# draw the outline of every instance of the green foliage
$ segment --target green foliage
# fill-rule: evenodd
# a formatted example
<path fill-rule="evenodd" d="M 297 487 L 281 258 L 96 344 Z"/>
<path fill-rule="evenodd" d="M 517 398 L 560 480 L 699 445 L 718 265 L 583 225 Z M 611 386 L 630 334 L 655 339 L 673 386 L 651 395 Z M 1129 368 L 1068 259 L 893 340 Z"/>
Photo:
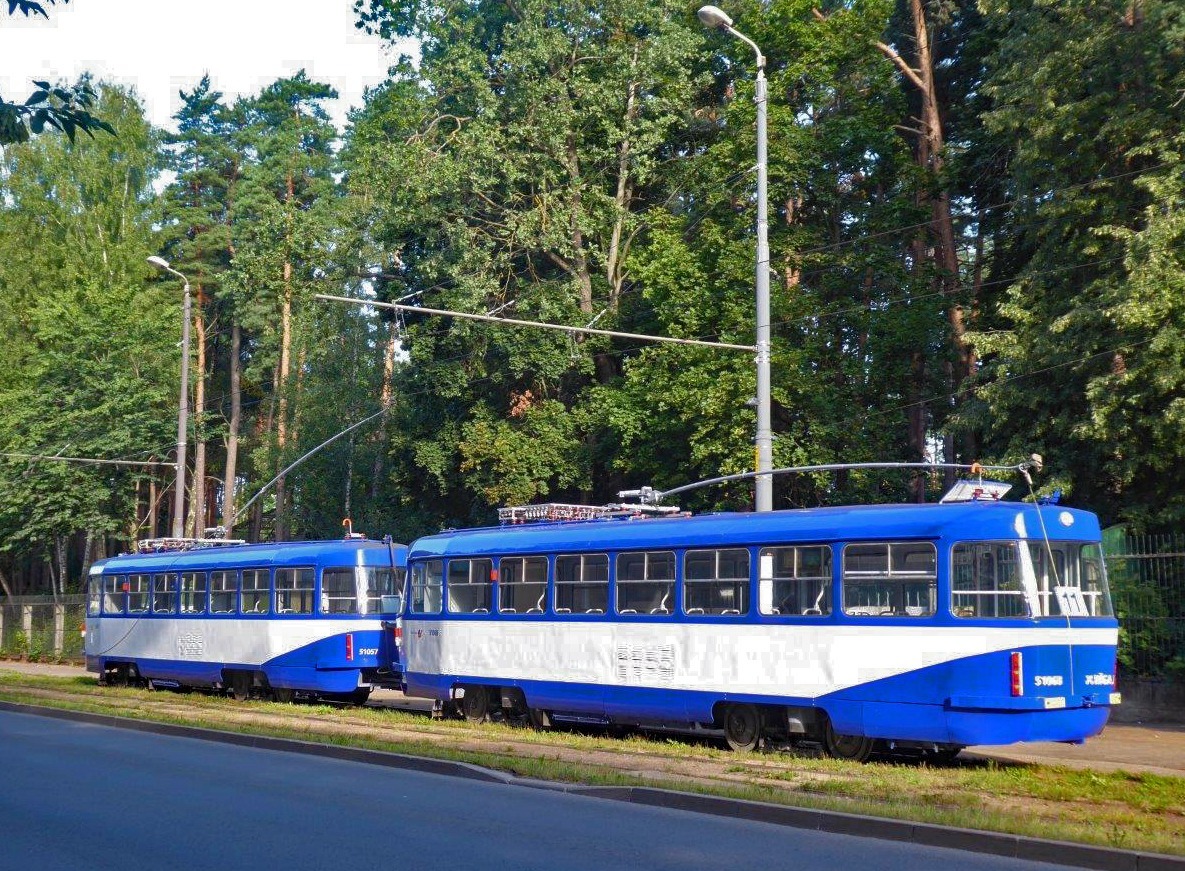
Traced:
<path fill-rule="evenodd" d="M 143 459 L 167 453 L 177 338 L 176 303 L 157 290 L 145 288 L 146 254 L 151 251 L 151 183 L 159 165 L 158 142 L 133 98 L 116 88 L 101 88 L 98 108 L 121 127 L 121 137 L 79 140 L 45 137 L 5 149 L 0 191 L 0 325 L 7 339 L 0 351 L 0 446 L 12 452 Z M 0 553 L 20 555 L 50 547 L 54 539 L 81 530 L 113 533 L 134 523 L 134 472 L 119 468 L 9 459 L 0 461 Z"/>
<path fill-rule="evenodd" d="M 1013 145 L 1004 185 L 1009 212 L 990 279 L 1006 286 L 993 327 L 975 338 L 987 364 L 980 376 L 992 426 L 987 433 L 994 453 L 1014 455 L 1038 449 L 1068 481 L 1076 501 L 1145 528 L 1177 522 L 1183 514 L 1182 487 L 1174 472 L 1180 452 L 1182 372 L 1178 353 L 1182 262 L 1177 254 L 1182 194 L 1180 96 L 1185 90 L 1181 37 L 1185 34 L 1185 13 L 1177 3 L 1125 2 L 1050 4 L 1026 1 L 983 3 L 986 24 L 996 38 L 983 87 L 994 103 L 983 119 L 990 134 Z"/>
<path fill-rule="evenodd" d="M 65 133 L 72 143 L 79 129 L 93 139 L 94 131 L 100 130 L 114 135 L 115 129 L 100 115 L 91 114 L 96 95 L 89 81 L 85 78 L 73 87 L 55 86 L 46 81 L 32 81 L 36 89 L 22 102 L 11 102 L 0 99 L 0 146 L 28 141 L 31 134 L 39 134 L 49 129 Z M 38 15 L 48 19 L 48 14 L 42 4 L 33 0 L 7 0 L 9 16 L 19 11 L 26 17 Z M 52 6 L 57 0 L 46 0 Z"/>

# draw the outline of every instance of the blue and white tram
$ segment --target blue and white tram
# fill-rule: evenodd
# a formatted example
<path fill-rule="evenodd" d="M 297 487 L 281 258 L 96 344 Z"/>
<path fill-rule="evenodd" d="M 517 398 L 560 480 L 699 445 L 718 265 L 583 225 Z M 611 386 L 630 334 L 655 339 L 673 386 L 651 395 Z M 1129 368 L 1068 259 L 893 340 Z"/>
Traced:
<path fill-rule="evenodd" d="M 85 648 L 87 668 L 108 683 L 228 689 L 240 700 L 256 694 L 289 702 L 297 693 L 361 704 L 375 685 L 399 685 L 396 633 L 406 569 L 406 546 L 351 536 L 344 540 L 257 544 L 204 542 L 197 547 L 166 539 L 163 551 L 123 555 L 101 561 L 92 566 L 88 584 Z"/>
<path fill-rule="evenodd" d="M 1107 586 L 1097 517 L 1085 511 L 1028 503 L 972 502 L 953 504 L 865 506 L 703 516 L 604 518 L 443 532 L 414 541 L 409 552 L 409 592 L 404 619 L 404 680 L 407 693 L 437 700 L 474 719 L 501 705 L 539 722 L 566 721 L 716 730 L 736 749 L 752 749 L 764 741 L 817 742 L 833 756 L 865 760 L 876 746 L 915 748 L 950 756 L 966 745 L 1041 740 L 1080 742 L 1102 730 L 1113 703 L 1117 632 Z"/>

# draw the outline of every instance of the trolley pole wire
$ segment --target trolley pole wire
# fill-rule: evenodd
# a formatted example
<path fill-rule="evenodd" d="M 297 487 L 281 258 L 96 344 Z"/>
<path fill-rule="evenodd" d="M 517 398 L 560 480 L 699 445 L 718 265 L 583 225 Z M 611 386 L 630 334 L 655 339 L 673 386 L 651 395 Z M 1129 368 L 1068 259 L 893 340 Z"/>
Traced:
<path fill-rule="evenodd" d="M 879 462 L 826 464 L 780 468 L 764 472 L 751 471 L 707 479 L 663 491 L 648 487 L 632 490 L 618 491 L 618 497 L 624 499 L 637 498 L 644 504 L 656 505 L 669 496 L 713 485 L 734 481 L 751 479 L 764 474 L 776 475 L 780 474 L 867 469 L 921 469 L 932 472 L 947 469 L 966 470 L 974 474 L 986 471 L 1001 471 L 1016 472 L 1024 475 L 1031 485 L 1030 470 L 1040 471 L 1043 461 L 1040 455 L 1034 454 L 1024 462 L 1012 465 L 997 465 L 916 462 Z"/>
<path fill-rule="evenodd" d="M 270 487 L 292 470 L 319 451 L 345 435 L 388 412 L 391 406 L 385 406 L 377 412 L 353 424 L 322 442 L 291 463 L 265 484 L 235 513 L 233 519 L 235 523 Z M 230 530 L 226 530 L 225 534 L 229 535 Z"/>

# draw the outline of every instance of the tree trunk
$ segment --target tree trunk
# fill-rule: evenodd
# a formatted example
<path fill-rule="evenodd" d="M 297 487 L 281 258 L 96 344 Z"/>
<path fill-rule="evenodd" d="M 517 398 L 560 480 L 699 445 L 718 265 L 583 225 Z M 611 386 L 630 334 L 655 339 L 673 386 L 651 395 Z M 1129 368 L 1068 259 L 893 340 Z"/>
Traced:
<path fill-rule="evenodd" d="M 372 501 L 377 500 L 379 493 L 379 484 L 383 471 L 384 453 L 387 441 L 387 424 L 390 406 L 393 400 L 393 379 L 395 359 L 399 337 L 398 329 L 392 321 L 389 337 L 384 350 L 381 401 L 385 412 L 380 419 L 380 423 L 376 434 L 377 448 L 372 473 L 369 494 Z"/>
<path fill-rule="evenodd" d="M 222 516 L 222 524 L 229 539 L 235 522 L 235 497 L 239 430 L 241 425 L 241 331 L 238 322 L 232 324 L 229 380 L 231 411 L 226 444 L 226 454 Z"/>
<path fill-rule="evenodd" d="M 283 265 L 283 292 L 281 316 L 281 350 L 277 381 L 275 388 L 279 397 L 277 428 L 277 470 L 283 468 L 288 438 L 287 418 L 288 412 L 287 386 L 291 365 L 293 278 L 293 267 L 290 257 L 286 256 Z M 275 535 L 276 541 L 284 541 L 286 537 L 286 479 L 282 475 L 276 484 L 276 502 Z M 290 172 L 286 180 L 286 202 L 288 206 L 286 251 L 291 252 L 294 242 L 293 220 L 291 210 L 295 195 L 294 178 Z"/>
<path fill-rule="evenodd" d="M 876 43 L 876 47 L 892 61 L 917 90 L 922 107 L 921 130 L 917 132 L 917 161 L 920 166 L 930 171 L 938 182 L 937 193 L 932 196 L 924 193 L 921 202 L 929 202 L 931 214 L 931 234 L 934 250 L 933 259 L 939 275 L 939 284 L 948 301 L 947 314 L 950 331 L 952 356 L 954 361 L 950 375 L 953 389 L 958 390 L 970 375 L 974 364 L 973 353 L 966 339 L 967 328 L 963 307 L 958 297 L 960 286 L 960 274 L 951 209 L 950 195 L 942 176 L 944 169 L 944 135 L 928 27 L 922 0 L 909 0 L 917 57 L 917 69 L 910 67 L 893 48 L 883 43 Z M 945 458 L 947 462 L 955 462 L 954 446 L 951 442 L 951 454 Z"/>
<path fill-rule="evenodd" d="M 204 299 L 200 284 L 196 293 L 197 304 L 194 308 L 194 325 L 197 342 L 197 374 L 195 386 L 193 421 L 194 430 L 194 476 L 187 528 L 189 534 L 196 538 L 203 536 L 206 519 L 206 446 L 204 434 L 205 390 L 207 376 L 206 366 L 207 342 L 203 303 Z"/>

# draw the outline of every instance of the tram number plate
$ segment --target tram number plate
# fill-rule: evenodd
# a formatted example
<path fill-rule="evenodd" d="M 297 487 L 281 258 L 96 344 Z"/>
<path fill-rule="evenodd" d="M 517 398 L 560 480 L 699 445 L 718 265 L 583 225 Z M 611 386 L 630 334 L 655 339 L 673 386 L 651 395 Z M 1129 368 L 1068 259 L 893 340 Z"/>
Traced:
<path fill-rule="evenodd" d="M 1043 699 L 1045 710 L 1066 708 L 1066 701 L 1064 697 L 1048 697 Z"/>

